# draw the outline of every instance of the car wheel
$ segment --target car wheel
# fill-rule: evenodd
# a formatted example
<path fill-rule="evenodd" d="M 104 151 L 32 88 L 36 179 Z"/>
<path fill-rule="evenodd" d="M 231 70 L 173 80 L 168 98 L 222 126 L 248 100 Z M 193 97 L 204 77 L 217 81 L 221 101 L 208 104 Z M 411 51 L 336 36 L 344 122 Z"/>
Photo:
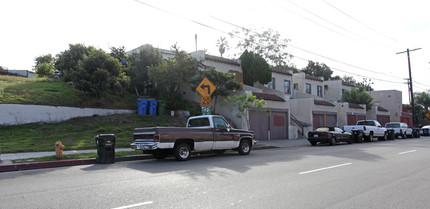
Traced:
<path fill-rule="evenodd" d="M 311 145 L 314 146 L 318 143 L 315 142 L 310 142 Z"/>
<path fill-rule="evenodd" d="M 250 153 L 251 149 L 251 142 L 250 144 L 249 140 L 243 139 L 240 143 L 238 149 L 239 154 L 244 155 L 246 155 Z"/>
<path fill-rule="evenodd" d="M 332 144 L 332 146 L 336 144 L 337 142 L 335 137 L 331 137 L 330 144 L 331 146 Z"/>
<path fill-rule="evenodd" d="M 174 147 L 174 154 L 175 158 L 179 161 L 185 161 L 189 159 L 191 155 L 191 150 L 189 145 L 185 143 L 180 143 Z"/>
<path fill-rule="evenodd" d="M 401 136 L 403 140 L 404 139 L 406 138 L 406 132 L 403 132 Z"/>

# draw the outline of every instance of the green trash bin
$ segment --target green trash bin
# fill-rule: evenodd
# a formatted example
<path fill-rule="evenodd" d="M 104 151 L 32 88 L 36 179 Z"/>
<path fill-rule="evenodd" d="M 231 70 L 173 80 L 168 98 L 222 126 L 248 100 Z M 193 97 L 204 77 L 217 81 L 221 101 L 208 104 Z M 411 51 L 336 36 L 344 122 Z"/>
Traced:
<path fill-rule="evenodd" d="M 161 100 L 159 100 L 158 103 L 158 115 L 166 115 L 167 101 Z"/>

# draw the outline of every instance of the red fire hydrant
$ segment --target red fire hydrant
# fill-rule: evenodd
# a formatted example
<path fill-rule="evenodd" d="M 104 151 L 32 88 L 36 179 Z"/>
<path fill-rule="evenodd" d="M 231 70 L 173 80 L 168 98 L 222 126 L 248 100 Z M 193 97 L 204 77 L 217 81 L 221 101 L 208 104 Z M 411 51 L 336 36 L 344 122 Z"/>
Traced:
<path fill-rule="evenodd" d="M 62 154 L 65 147 L 59 139 L 55 144 L 56 158 L 62 158 L 63 154 Z"/>

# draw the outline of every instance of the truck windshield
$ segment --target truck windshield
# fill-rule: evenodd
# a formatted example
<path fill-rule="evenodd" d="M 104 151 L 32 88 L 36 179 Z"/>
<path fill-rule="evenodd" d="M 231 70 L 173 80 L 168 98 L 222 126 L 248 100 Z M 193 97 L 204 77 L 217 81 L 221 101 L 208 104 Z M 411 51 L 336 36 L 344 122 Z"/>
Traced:
<path fill-rule="evenodd" d="M 356 125 L 364 125 L 375 126 L 375 123 L 372 121 L 360 121 L 356 123 L 358 124 Z"/>
<path fill-rule="evenodd" d="M 198 118 L 190 120 L 189 121 L 188 127 L 199 127 L 210 126 L 209 119 L 207 118 Z"/>
<path fill-rule="evenodd" d="M 389 128 L 400 128 L 400 124 L 386 124 L 386 127 Z"/>

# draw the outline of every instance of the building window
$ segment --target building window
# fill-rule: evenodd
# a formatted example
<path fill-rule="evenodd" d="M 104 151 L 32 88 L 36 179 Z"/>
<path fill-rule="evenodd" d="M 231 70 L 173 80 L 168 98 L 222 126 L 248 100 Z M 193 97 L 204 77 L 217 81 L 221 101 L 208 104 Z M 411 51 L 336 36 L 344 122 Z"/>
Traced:
<path fill-rule="evenodd" d="M 286 94 L 290 94 L 290 80 L 284 80 L 284 91 Z"/>
<path fill-rule="evenodd" d="M 305 89 L 306 93 L 311 94 L 311 84 L 307 83 L 305 85 Z"/>
<path fill-rule="evenodd" d="M 273 89 L 275 89 L 276 85 L 275 83 L 275 79 L 276 78 L 272 77 L 272 81 L 268 83 L 268 88 Z"/>
<path fill-rule="evenodd" d="M 298 90 L 298 83 L 294 83 L 293 88 L 295 89 L 293 90 Z"/>
<path fill-rule="evenodd" d="M 322 97 L 323 97 L 322 88 L 322 86 L 317 86 L 317 96 Z"/>

